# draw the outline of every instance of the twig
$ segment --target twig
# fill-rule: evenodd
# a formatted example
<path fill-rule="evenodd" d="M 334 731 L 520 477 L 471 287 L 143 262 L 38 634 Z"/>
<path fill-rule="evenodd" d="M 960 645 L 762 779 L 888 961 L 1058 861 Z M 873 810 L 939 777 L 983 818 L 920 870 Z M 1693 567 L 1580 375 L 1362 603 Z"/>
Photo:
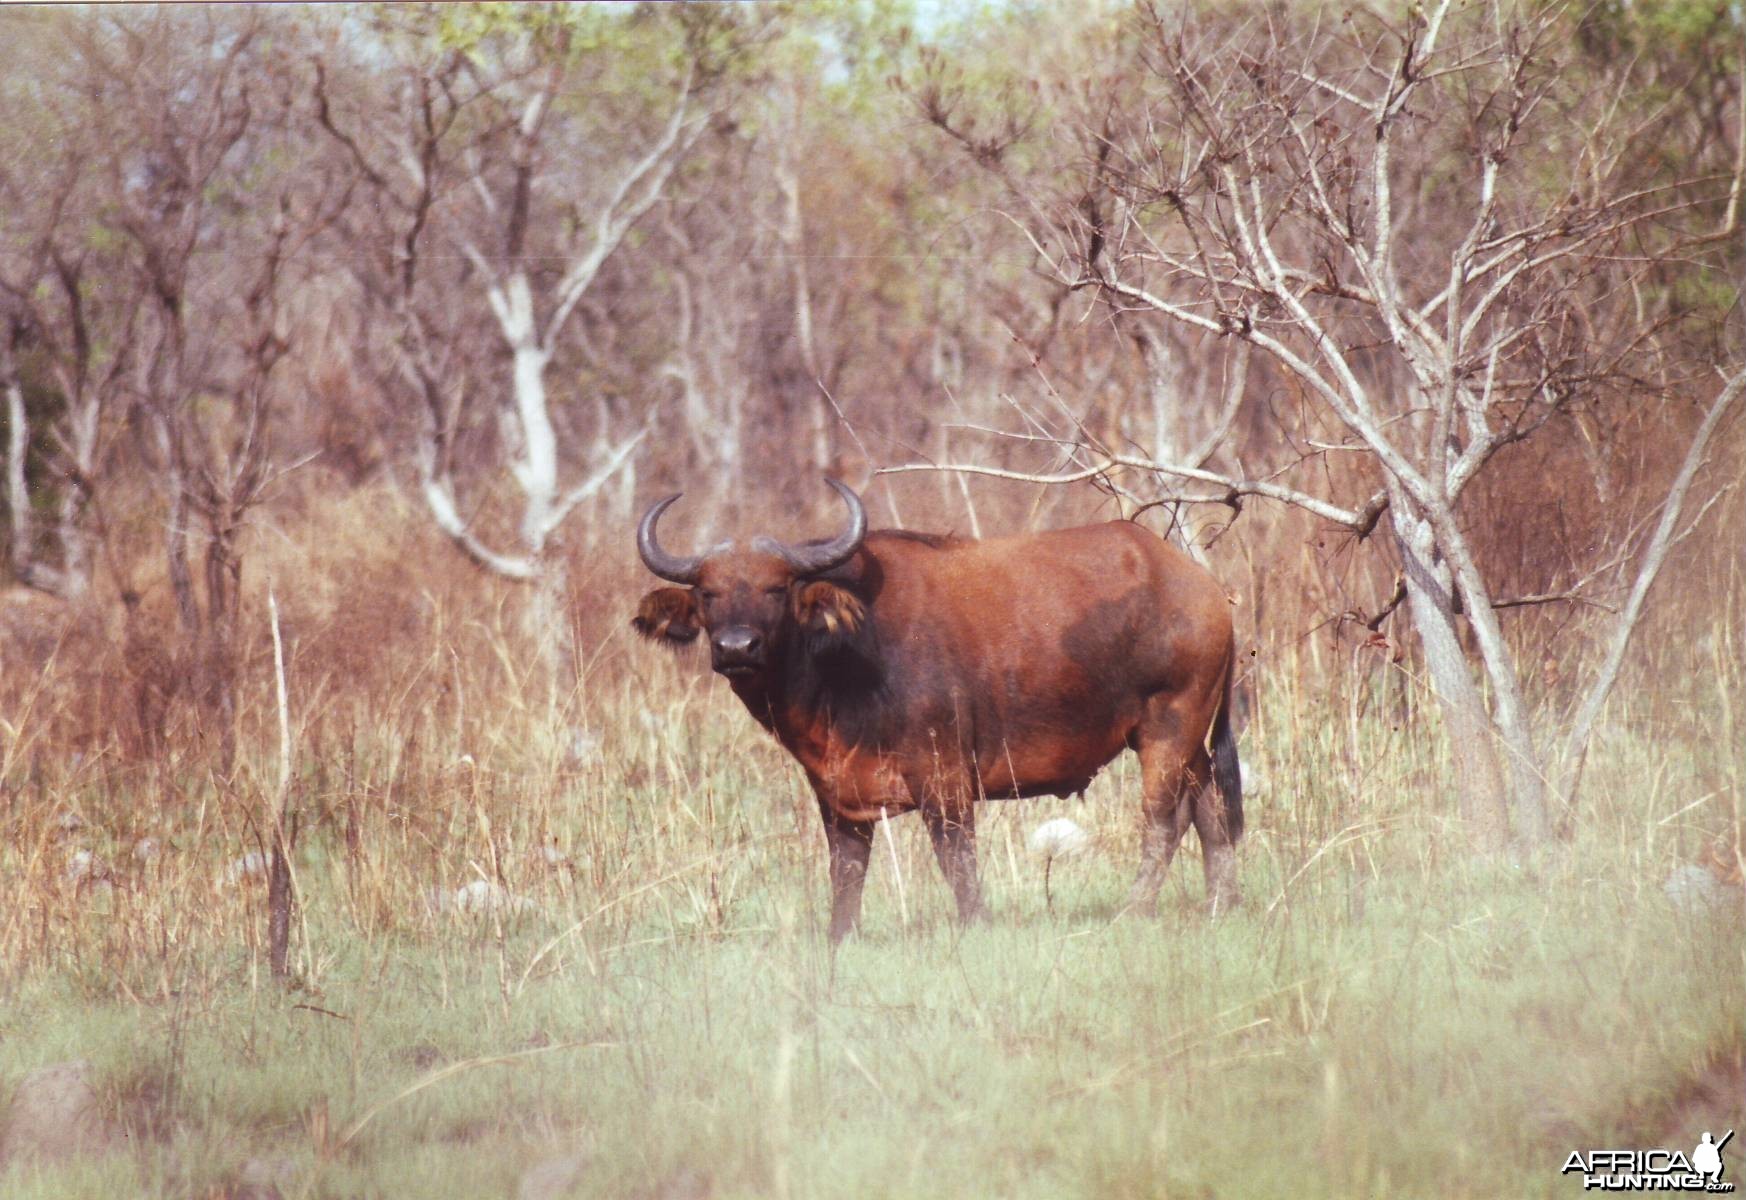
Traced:
<path fill-rule="evenodd" d="M 271 974 L 277 981 L 288 977 L 288 953 L 292 899 L 289 856 L 286 834 L 288 813 L 288 799 L 292 775 L 290 731 L 285 666 L 278 610 L 274 590 L 269 586 L 268 605 L 274 653 L 275 693 L 279 725 L 279 774 L 276 792 L 268 886 L 269 958 Z"/>
<path fill-rule="evenodd" d="M 881 823 L 884 830 L 896 880 L 900 909 L 900 915 L 903 925 L 907 927 L 909 920 L 905 885 L 889 817 L 886 810 L 882 805 L 881 810 Z"/>
<path fill-rule="evenodd" d="M 875 474 L 893 474 L 920 471 L 953 471 L 1054 487 L 1097 478 L 1124 469 L 1171 475 L 1224 488 L 1223 494 L 1182 498 L 1184 502 L 1219 503 L 1234 507 L 1240 495 L 1256 495 L 1297 506 L 1329 521 L 1366 534 L 1386 505 L 1386 497 L 1379 495 L 1359 510 L 1348 510 L 1304 492 L 1265 480 L 1238 479 L 1202 469 L 1160 462 L 1139 456 L 1104 454 L 1087 467 L 1052 474 L 1024 472 L 975 464 L 941 464 L 913 463 L 881 468 Z"/>
<path fill-rule="evenodd" d="M 1578 709 L 1566 743 L 1568 759 L 1572 764 L 1563 794 L 1567 806 L 1574 804 L 1595 722 L 1617 679 L 1631 639 L 1642 614 L 1649 593 L 1676 538 L 1684 503 L 1707 452 L 1710 440 L 1727 411 L 1746 389 L 1746 369 L 1740 369 L 1727 379 L 1710 406 L 1690 444 L 1679 471 L 1664 501 L 1661 517 L 1644 550 L 1640 566 L 1625 604 L 1617 616 L 1602 667 Z"/>

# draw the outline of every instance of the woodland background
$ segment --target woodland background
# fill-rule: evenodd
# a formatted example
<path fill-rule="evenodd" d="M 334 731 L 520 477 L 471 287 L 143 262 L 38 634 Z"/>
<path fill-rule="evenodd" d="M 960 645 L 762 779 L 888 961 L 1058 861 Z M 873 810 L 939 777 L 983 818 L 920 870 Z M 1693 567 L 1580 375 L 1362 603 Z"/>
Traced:
<path fill-rule="evenodd" d="M 247 1073 L 229 1056 L 266 973 L 359 1032 L 370 1022 L 333 998 L 386 972 L 452 1016 L 451 1064 L 574 1022 L 528 987 L 659 976 L 709 938 L 755 1032 L 713 1075 L 662 1064 L 710 1028 L 709 1003 L 650 1029 L 627 983 L 596 1014 L 633 1081 L 595 1113 L 662 1112 L 715 1147 L 708 1187 L 759 1194 L 842 1186 L 829 1136 L 703 1123 L 676 1098 L 745 1068 L 778 1103 L 834 1111 L 810 915 L 823 902 L 822 847 L 796 775 L 690 659 L 634 644 L 635 519 L 654 498 L 683 489 L 662 537 L 678 549 L 759 530 L 794 539 L 837 527 L 826 472 L 862 490 L 876 523 L 980 536 L 1130 516 L 1190 547 L 1227 586 L 1239 632 L 1255 913 L 1156 947 L 1129 931 L 1053 1015 L 1014 1003 L 1047 1026 L 995 1033 L 974 1070 L 1086 1037 L 1096 1082 L 991 1078 L 988 1097 L 1116 1089 L 1115 1129 L 1085 1117 L 1100 1191 L 1224 1177 L 1216 1119 L 1192 1169 L 1159 1165 L 1166 1113 L 1190 1120 L 1187 1079 L 1133 1096 L 1126 1049 L 1069 1029 L 1147 962 L 1161 1007 L 1119 1017 L 1194 1077 L 1230 1051 L 1290 1061 L 1303 1097 L 1275 1098 L 1338 1194 L 1486 1160 L 1483 1140 L 1425 1163 L 1410 1132 L 1360 1134 L 1405 1095 L 1500 1107 L 1493 1140 L 1649 1129 L 1741 1061 L 1738 959 L 1680 958 L 1662 885 L 1696 862 L 1740 908 L 1742 588 L 1744 35 L 1738 8 L 1712 0 L 1645 3 L 1316 6 L 777 3 L 755 5 L 208 7 L 0 12 L 0 334 L 7 587 L 0 593 L 0 807 L 17 901 L 0 917 L 12 1067 L 35 1064 L 26 1011 L 101 1011 L 51 1042 L 97 1039 L 104 1121 L 152 1136 L 117 1178 L 233 1195 L 248 1164 L 192 1169 L 177 1140 L 292 1143 L 299 1187 L 370 1195 L 373 1165 L 426 1145 L 442 1111 L 373 1137 L 369 1063 L 360 1033 L 326 1048 L 349 1093 L 286 1065 L 310 1048 L 283 1030 Z M 1429 1047 L 1402 1016 L 1490 978 L 1541 927 L 1523 1004 L 1574 1013 L 1562 979 L 1603 934 L 1680 981 L 1658 1042 L 1623 1064 L 1576 1066 L 1556 1097 L 1485 1066 L 1524 1017 L 1486 1012 Z M 1019 916 L 972 957 L 997 973 L 1065 920 L 1098 930 L 1131 852 L 1132 780 L 1114 771 L 1094 832 L 1116 865 L 1042 896 L 997 817 L 983 858 Z M 921 850 L 895 838 L 868 934 L 902 985 L 931 990 L 946 924 Z M 1455 985 L 1408 971 L 1366 994 L 1354 947 L 1311 937 L 1318 920 L 1373 921 L 1375 954 L 1407 964 L 1426 927 L 1461 930 L 1490 896 L 1526 923 L 1483 945 L 1443 932 Z M 476 1094 L 480 1179 L 514 1178 L 530 1138 L 563 1141 L 579 1101 L 533 1071 L 532 1119 Z M 601 1195 L 699 1172 L 678 1136 L 599 1153 Z M 845 1067 L 881 1108 L 937 1093 L 934 1060 L 893 1081 L 877 1064 Z M 927 1189 L 899 1120 L 859 1191 Z M 1203 995 L 1219 954 L 1256 963 L 1253 998 Z M 224 1080 L 249 1078 L 258 1116 L 218 1130 Z M 1591 1095 L 1659 1072 L 1653 1094 L 1601 1113 Z M 1601 1035 L 1567 1015 L 1546 1018 L 1560 1054 Z M 1640 1024 L 1656 998 L 1621 989 L 1607 1019 Z M 760 1002 L 769 954 L 794 975 Z M 958 1046 L 947 1019 L 918 1044 Z M 410 1007 L 370 1035 L 417 1027 Z"/>
<path fill-rule="evenodd" d="M 1580 659 L 1607 679 L 1639 618 L 1706 658 L 1703 637 L 1674 637 L 1737 609 L 1738 436 L 1716 394 L 1739 369 L 1739 32 L 1722 6 L 1487 9 L 1358 17 L 1313 9 L 1178 13 L 1095 7 L 1073 15 L 1018 5 L 922 13 L 924 36 L 901 6 L 272 11 L 11 15 L 4 290 L 11 635 L 46 638 L 70 616 L 93 626 L 81 656 L 132 652 L 92 668 L 124 684 L 67 739 L 138 749 L 193 728 L 231 755 L 240 686 L 263 683 L 262 583 L 282 577 L 297 673 L 367 690 L 403 640 L 422 638 L 418 592 L 498 596 L 523 614 L 516 659 L 533 652 L 562 687 L 615 633 L 633 518 L 653 495 L 684 488 L 698 543 L 817 509 L 822 471 L 847 475 L 893 523 L 977 534 L 1136 513 L 1194 546 L 1230 586 L 1250 648 L 1370 641 L 1386 657 L 1420 653 L 1462 743 L 1500 741 L 1530 780 L 1495 781 L 1486 819 L 1540 837 L 1550 821 L 1530 779 L 1556 776 L 1518 693 L 1537 683 L 1579 714 L 1578 762 L 1595 717 Z M 1389 494 L 1403 467 L 1362 423 L 1388 430 L 1447 499 L 1447 523 L 1412 552 L 1415 493 Z M 876 478 L 879 467 L 949 461 L 1089 480 L 1052 491 L 953 475 Z M 1649 535 L 1688 452 L 1703 478 L 1658 541 Z M 1276 282 L 1241 238 L 1246 203 L 1286 260 Z M 1364 254 L 1378 177 L 1393 187 L 1383 264 Z M 1648 612 L 1629 597 L 1674 546 L 1679 574 Z M 1364 127 L 1380 101 L 1394 146 L 1380 171 Z M 1322 396 L 1329 378 L 1360 395 L 1350 412 Z M 1437 299 L 1459 262 L 1467 304 Z"/>

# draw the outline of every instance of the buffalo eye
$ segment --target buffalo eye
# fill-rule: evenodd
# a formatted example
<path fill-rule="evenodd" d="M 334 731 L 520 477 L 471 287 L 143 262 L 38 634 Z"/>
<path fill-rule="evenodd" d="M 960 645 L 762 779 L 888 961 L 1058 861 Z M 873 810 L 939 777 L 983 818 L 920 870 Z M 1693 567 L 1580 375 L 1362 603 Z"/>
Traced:
<path fill-rule="evenodd" d="M 784 585 L 780 586 L 769 587 L 764 590 L 765 595 L 769 597 L 780 597 L 786 595 L 787 587 Z"/>

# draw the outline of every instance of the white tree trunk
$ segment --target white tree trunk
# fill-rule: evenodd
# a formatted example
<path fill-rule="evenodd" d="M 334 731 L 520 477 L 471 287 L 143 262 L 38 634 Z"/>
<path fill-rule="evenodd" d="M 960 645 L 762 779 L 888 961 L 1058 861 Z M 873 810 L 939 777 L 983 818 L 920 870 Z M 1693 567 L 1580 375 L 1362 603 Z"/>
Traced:
<path fill-rule="evenodd" d="M 1508 841 L 1510 806 L 1491 719 L 1456 634 L 1451 571 L 1436 555 L 1436 542 L 1428 521 L 1414 516 L 1398 489 L 1390 519 L 1403 563 L 1410 617 L 1421 642 L 1432 689 L 1444 719 L 1455 765 L 1458 812 L 1470 827 L 1475 844 L 1484 850 L 1499 851 Z"/>
<path fill-rule="evenodd" d="M 90 534 L 85 525 L 86 492 L 95 466 L 97 407 L 95 400 L 75 398 L 64 441 L 71 468 L 65 474 L 55 522 L 55 538 L 62 558 L 58 569 L 36 559 L 36 525 L 26 472 L 30 442 L 29 420 L 21 384 L 15 373 L 7 372 L 5 384 L 8 431 L 5 468 L 5 488 L 11 522 L 9 552 L 12 571 L 21 583 L 67 600 L 77 600 L 88 592 L 91 574 Z"/>
<path fill-rule="evenodd" d="M 544 556 L 546 542 L 552 530 L 557 501 L 558 479 L 556 436 L 548 409 L 544 373 L 549 356 L 535 345 L 517 345 L 514 351 L 514 404 L 521 442 L 521 456 L 512 469 L 524 499 L 520 533 L 524 554 L 537 561 Z"/>
<path fill-rule="evenodd" d="M 564 605 L 566 582 L 562 568 L 547 554 L 547 543 L 558 522 L 558 454 L 555 428 L 551 420 L 544 374 L 551 356 L 541 344 L 534 315 L 531 288 L 525 272 L 518 268 L 508 276 L 498 308 L 501 327 L 513 357 L 512 407 L 519 448 L 510 470 L 523 497 L 519 529 L 521 557 L 530 566 L 533 588 L 523 612 L 524 633 L 538 649 L 553 679 L 563 679 L 572 648 Z"/>
<path fill-rule="evenodd" d="M 1513 655 L 1504 638 L 1492 598 L 1450 511 L 1440 520 L 1438 547 L 1451 566 L 1469 624 L 1480 647 L 1481 657 L 1492 692 L 1491 723 L 1508 763 L 1510 809 L 1517 840 L 1530 845 L 1542 843 L 1550 833 L 1546 796 L 1546 777 L 1529 723 Z"/>
<path fill-rule="evenodd" d="M 784 97 L 785 128 L 779 136 L 774 173 L 781 199 L 779 238 L 790 263 L 793 294 L 795 338 L 804 371 L 813 385 L 822 384 L 822 374 L 815 343 L 809 269 L 806 251 L 799 176 L 795 161 L 796 146 L 802 136 L 801 123 L 802 104 L 794 86 L 790 86 Z M 833 418 L 828 399 L 821 392 L 808 403 L 812 465 L 817 471 L 830 469 Z"/>
<path fill-rule="evenodd" d="M 67 450 L 71 457 L 74 477 L 68 479 L 60 500 L 57 525 L 57 537 L 62 553 L 61 574 L 67 599 L 78 599 L 88 591 L 91 578 L 91 535 L 86 519 L 89 491 L 94 485 L 100 412 L 99 399 L 89 394 L 76 400 L 68 427 Z"/>
<path fill-rule="evenodd" d="M 22 578 L 28 572 L 34 549 L 34 526 L 26 475 L 26 465 L 29 443 L 28 420 L 21 383 L 10 371 L 5 381 L 8 427 L 8 438 L 6 462 L 6 492 L 10 522 L 10 561 L 13 571 Z"/>

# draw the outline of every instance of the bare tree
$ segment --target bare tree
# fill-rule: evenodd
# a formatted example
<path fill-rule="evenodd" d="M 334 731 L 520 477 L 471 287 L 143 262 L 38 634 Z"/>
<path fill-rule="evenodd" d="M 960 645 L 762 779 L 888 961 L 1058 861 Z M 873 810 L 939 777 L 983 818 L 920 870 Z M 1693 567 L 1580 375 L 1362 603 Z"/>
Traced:
<path fill-rule="evenodd" d="M 1604 394 L 1654 389 L 1709 398 L 1655 535 L 1640 554 L 1631 593 L 1568 749 L 1579 758 L 1646 595 L 1672 544 L 1691 529 L 1681 518 L 1693 475 L 1744 381 L 1737 346 L 1719 384 L 1678 365 L 1667 330 L 1679 313 L 1642 297 L 1666 272 L 1720 251 L 1701 224 L 1722 210 L 1734 221 L 1729 179 L 1634 180 L 1631 150 L 1652 128 L 1614 103 L 1629 77 L 1571 77 L 1556 60 L 1565 16 L 1492 7 L 1456 14 L 1446 2 L 1390 20 L 1351 14 L 1334 26 L 1256 10 L 1227 21 L 1144 8 L 1135 27 L 1137 88 L 1120 111 L 1078 124 L 1082 148 L 1069 203 L 1029 191 L 1019 223 L 1043 269 L 1066 288 L 1095 290 L 1125 322 L 1155 320 L 1254 346 L 1300 398 L 1312 423 L 1285 440 L 1288 456 L 1244 473 L 1208 470 L 1203 463 L 1081 444 L 1076 467 L 1050 480 L 1105 478 L 1125 468 L 1177 480 L 1176 499 L 1234 505 L 1249 494 L 1294 504 L 1362 538 L 1384 527 L 1402 566 L 1404 598 L 1442 711 L 1461 780 L 1462 809 L 1481 843 L 1538 842 L 1548 833 L 1549 758 L 1536 737 L 1494 595 L 1464 519 L 1463 495 L 1500 452 Z M 928 117 L 968 146 L 977 144 L 937 79 L 918 92 Z M 1360 459 L 1370 493 L 1346 499 L 1326 493 L 1328 457 Z M 1571 158 L 1568 186 L 1550 188 L 1534 169 L 1549 151 Z M 1478 675 L 1462 650 L 1463 621 L 1478 647 Z"/>
<path fill-rule="evenodd" d="M 688 226 L 698 226 L 703 239 L 722 231 L 718 222 L 708 218 L 728 215 L 695 211 L 688 213 L 689 221 L 667 221 L 667 232 L 680 257 L 674 277 L 676 306 L 673 353 L 663 372 L 679 386 L 683 425 L 689 445 L 688 472 L 714 489 L 711 502 L 701 506 L 704 524 L 698 537 L 707 543 L 714 535 L 715 521 L 732 513 L 728 499 L 739 494 L 745 480 L 752 384 L 745 368 L 748 320 L 758 314 L 757 279 L 743 257 L 737 264 L 698 254 L 698 238 Z"/>
<path fill-rule="evenodd" d="M 275 475 L 271 426 L 275 371 L 291 344 L 285 304 L 291 264 L 342 200 L 319 172 L 260 169 L 284 148 L 289 77 L 276 53 L 289 37 L 266 38 L 261 16 L 235 23 L 205 14 L 159 13 L 142 20 L 131 15 L 83 26 L 75 43 L 88 124 L 103 144 L 113 221 L 124 237 L 126 266 L 142 293 L 141 333 L 130 382 L 145 450 L 166 504 L 166 562 L 180 627 L 196 671 L 196 694 L 215 716 L 227 767 L 234 747 L 237 627 L 246 519 Z M 197 524 L 203 543 L 202 609 L 189 556 Z"/>
<path fill-rule="evenodd" d="M 649 429 L 648 418 L 616 430 L 604 404 L 595 405 L 595 431 L 570 472 L 551 393 L 553 364 L 575 340 L 578 314 L 609 260 L 663 197 L 675 172 L 710 126 L 715 107 L 707 97 L 722 68 L 718 25 L 732 18 L 526 12 L 476 42 L 429 62 L 415 42 L 373 108 L 345 105 L 324 66 L 315 68 L 317 117 L 364 183 L 386 228 L 370 232 L 378 249 L 357 261 L 366 289 L 396 325 L 394 375 L 386 381 L 423 411 L 418 456 L 421 493 L 437 526 L 476 563 L 504 577 L 536 584 L 529 622 L 549 651 L 562 645 L 564 571 L 550 552 L 553 537 L 568 516 L 624 468 Z M 647 130 L 620 123 L 611 139 L 598 136 L 613 116 L 594 109 L 582 81 L 606 69 L 606 57 L 651 36 L 657 48 L 681 47 L 677 72 L 653 91 L 662 116 Z M 512 543 L 495 545 L 466 512 L 456 462 L 456 442 L 479 413 L 489 414 L 518 509 Z M 456 283 L 475 298 L 496 338 L 495 354 L 474 352 L 470 371 L 445 370 L 443 362 L 459 353 L 438 309 L 454 309 Z M 471 268 L 463 279 L 432 280 L 429 262 L 452 251 Z M 485 369 L 494 357 L 508 368 L 493 378 Z M 577 37 L 576 22 L 604 23 Z"/>
<path fill-rule="evenodd" d="M 112 255 L 93 247 L 99 200 L 91 187 L 96 150 L 63 106 L 68 97 L 58 92 L 42 105 L 37 118 L 54 130 L 47 146 L 0 166 L 0 375 L 7 407 L 6 494 L 10 520 L 9 557 L 13 574 L 21 583 L 70 600 L 87 594 L 94 565 L 94 508 L 106 425 L 118 409 L 134 351 L 140 295 Z M 57 392 L 55 409 L 34 427 L 25 394 L 26 357 L 42 364 L 42 380 Z M 38 454 L 44 482 L 54 496 L 52 525 L 46 543 L 39 533 L 29 480 L 29 458 Z"/>
<path fill-rule="evenodd" d="M 814 315 L 813 290 L 802 204 L 802 178 L 797 162 L 805 143 L 804 109 L 799 81 L 791 77 L 777 102 L 780 119 L 775 141 L 774 176 L 779 192 L 779 232 L 781 248 L 789 263 L 792 291 L 793 334 L 802 370 L 811 386 L 821 393 L 808 404 L 812 466 L 819 470 L 829 469 L 832 457 L 832 431 L 836 423 L 828 405 L 828 385 L 819 351 Z"/>

